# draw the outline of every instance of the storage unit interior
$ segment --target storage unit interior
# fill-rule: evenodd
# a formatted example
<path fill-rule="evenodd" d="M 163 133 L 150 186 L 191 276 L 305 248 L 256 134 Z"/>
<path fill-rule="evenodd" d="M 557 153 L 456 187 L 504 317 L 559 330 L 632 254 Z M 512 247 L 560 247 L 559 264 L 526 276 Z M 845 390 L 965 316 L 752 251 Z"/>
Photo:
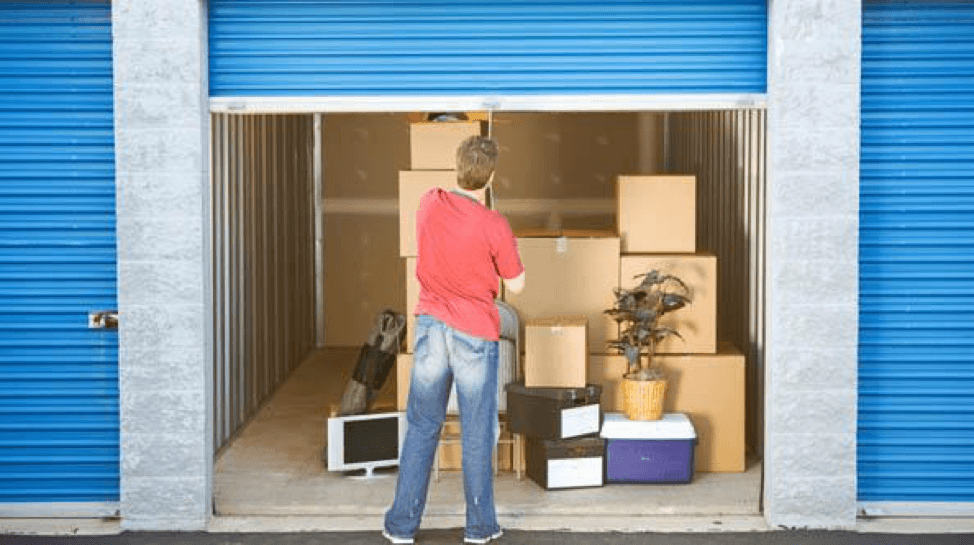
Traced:
<path fill-rule="evenodd" d="M 322 459 L 327 416 L 340 399 L 352 367 L 378 313 L 387 308 L 406 313 L 406 269 L 399 251 L 398 172 L 410 170 L 410 124 L 418 115 L 401 113 L 323 114 L 293 114 L 212 114 L 210 237 L 212 241 L 214 325 L 214 437 L 217 448 L 215 503 L 217 515 L 309 514 L 379 516 L 392 500 L 394 476 L 365 481 L 327 472 Z M 494 112 L 492 130 L 502 149 L 494 185 L 496 206 L 516 228 L 616 230 L 616 180 L 619 175 L 677 173 L 696 175 L 697 250 L 718 256 L 717 338 L 739 348 L 746 355 L 747 443 L 750 455 L 746 471 L 738 473 L 697 473 L 691 485 L 657 486 L 617 485 L 567 492 L 548 492 L 505 471 L 498 475 L 496 497 L 499 515 L 564 514 L 624 514 L 755 515 L 760 512 L 761 472 L 760 460 L 763 394 L 764 110 L 562 113 Z M 458 472 L 444 472 L 432 483 L 427 513 L 449 517 L 463 515 L 462 486 Z M 380 404 L 395 405 L 397 380 L 393 373 L 380 394 Z M 546 281 L 528 271 L 528 283 Z"/>

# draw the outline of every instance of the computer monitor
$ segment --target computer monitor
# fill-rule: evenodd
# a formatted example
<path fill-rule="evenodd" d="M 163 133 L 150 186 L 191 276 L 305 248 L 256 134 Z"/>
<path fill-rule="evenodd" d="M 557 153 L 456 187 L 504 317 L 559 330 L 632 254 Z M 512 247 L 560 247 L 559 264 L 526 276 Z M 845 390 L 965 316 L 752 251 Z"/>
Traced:
<path fill-rule="evenodd" d="M 327 449 L 327 463 L 329 471 L 350 471 L 364 469 L 367 477 L 372 477 L 374 469 L 397 466 L 405 437 L 406 427 L 405 412 L 384 413 L 334 417 L 328 418 Z"/>

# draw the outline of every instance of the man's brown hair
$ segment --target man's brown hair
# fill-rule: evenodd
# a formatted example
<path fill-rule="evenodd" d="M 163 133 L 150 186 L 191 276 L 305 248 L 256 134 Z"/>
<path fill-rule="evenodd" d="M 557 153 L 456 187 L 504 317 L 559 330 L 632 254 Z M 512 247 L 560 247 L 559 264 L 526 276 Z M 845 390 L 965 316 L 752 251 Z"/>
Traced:
<path fill-rule="evenodd" d="M 457 166 L 458 186 L 467 191 L 478 190 L 486 186 L 496 168 L 498 153 L 498 145 L 493 139 L 481 136 L 472 136 L 461 143 L 457 150 L 456 162 Z"/>

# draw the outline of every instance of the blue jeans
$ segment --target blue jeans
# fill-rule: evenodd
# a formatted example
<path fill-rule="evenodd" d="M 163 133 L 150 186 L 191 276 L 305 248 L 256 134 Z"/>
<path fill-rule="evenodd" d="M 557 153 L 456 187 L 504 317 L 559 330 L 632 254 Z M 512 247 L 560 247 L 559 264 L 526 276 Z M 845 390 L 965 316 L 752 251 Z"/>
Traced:
<path fill-rule="evenodd" d="M 407 432 L 401 455 L 394 503 L 385 516 L 385 531 L 393 536 L 407 538 L 414 537 L 418 530 L 426 502 L 430 475 L 452 385 L 456 381 L 460 413 L 463 479 L 466 504 L 466 537 L 483 539 L 499 532 L 494 505 L 492 457 L 499 429 L 497 415 L 498 343 L 475 337 L 457 330 L 430 316 L 422 315 L 416 319 L 414 358 L 407 407 Z"/>

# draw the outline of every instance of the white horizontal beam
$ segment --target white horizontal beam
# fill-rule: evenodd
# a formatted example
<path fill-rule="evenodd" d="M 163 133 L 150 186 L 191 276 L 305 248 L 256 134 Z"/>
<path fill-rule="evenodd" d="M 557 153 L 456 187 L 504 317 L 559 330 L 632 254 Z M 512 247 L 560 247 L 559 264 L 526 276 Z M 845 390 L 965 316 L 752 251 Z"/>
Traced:
<path fill-rule="evenodd" d="M 273 113 L 358 113 L 383 112 L 464 111 L 576 112 L 591 111 L 684 111 L 741 109 L 766 109 L 766 94 L 736 94 L 700 94 L 564 95 L 444 96 L 331 96 L 309 97 L 210 97 L 210 111 L 216 113 L 266 114 Z"/>

